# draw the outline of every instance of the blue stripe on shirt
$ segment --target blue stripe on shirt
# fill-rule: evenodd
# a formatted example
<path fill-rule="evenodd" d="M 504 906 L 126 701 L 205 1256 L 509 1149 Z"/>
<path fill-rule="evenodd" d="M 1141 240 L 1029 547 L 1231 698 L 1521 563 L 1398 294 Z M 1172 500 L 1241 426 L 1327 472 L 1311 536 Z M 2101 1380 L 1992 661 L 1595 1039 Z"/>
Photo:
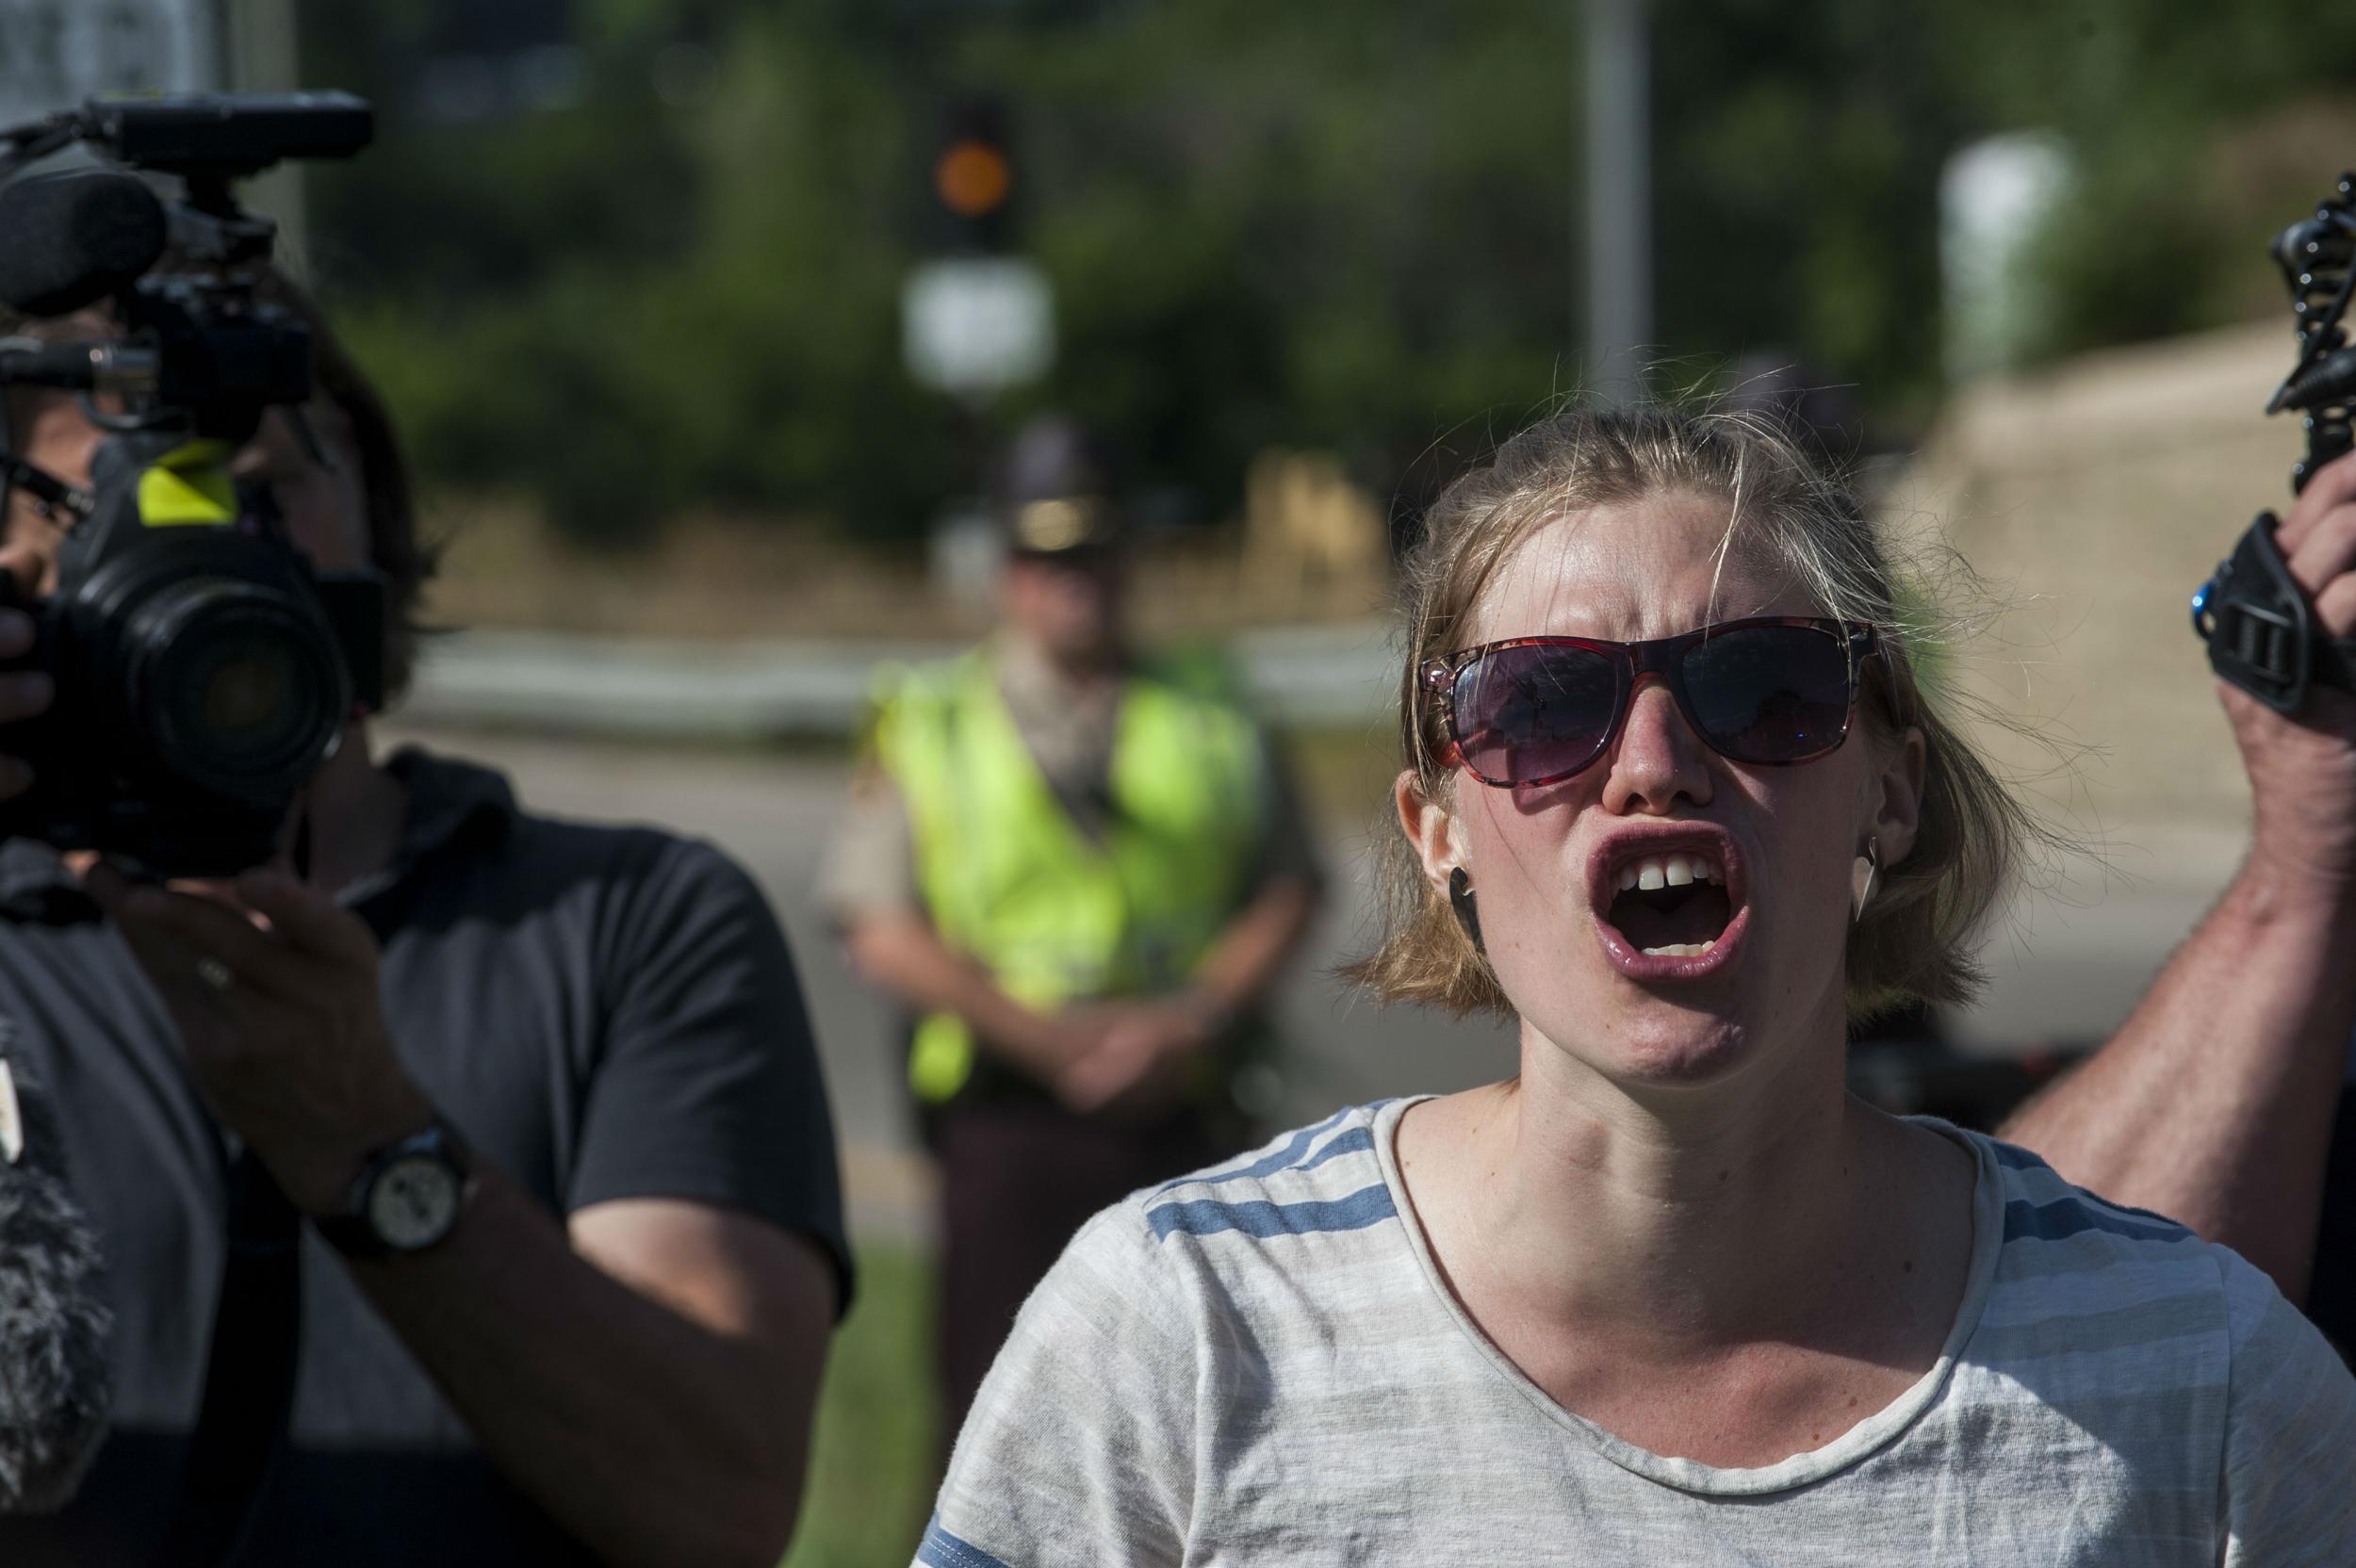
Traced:
<path fill-rule="evenodd" d="M 1296 1168 L 1302 1171 L 1313 1169 L 1333 1158 L 1354 1152 L 1371 1152 L 1373 1149 L 1372 1128 L 1362 1126 L 1346 1132 L 1333 1138 Z"/>
<path fill-rule="evenodd" d="M 1276 1204 L 1262 1200 L 1228 1203 L 1211 1200 L 1169 1202 L 1150 1209 L 1146 1217 L 1158 1241 L 1175 1231 L 1201 1236 L 1235 1230 L 1255 1237 L 1360 1230 L 1395 1217 L 1396 1207 L 1388 1187 L 1380 1182 L 1338 1200 Z"/>
<path fill-rule="evenodd" d="M 1166 1192 L 1177 1186 L 1195 1184 L 1208 1184 L 1239 1179 L 1263 1177 L 1288 1167 L 1304 1154 L 1315 1138 L 1351 1114 L 1354 1107 L 1345 1107 L 1323 1121 L 1297 1133 L 1279 1150 L 1249 1165 L 1221 1171 L 1188 1175 L 1165 1183 L 1159 1190 Z"/>
<path fill-rule="evenodd" d="M 2169 1241 L 2192 1238 L 2191 1231 L 2168 1220 L 2143 1224 L 2070 1196 L 2039 1205 L 2017 1199 L 2005 1203 L 2004 1238 L 2006 1243 L 2023 1239 L 2062 1240 L 2089 1230 L 2136 1240 Z"/>
<path fill-rule="evenodd" d="M 2013 1145 L 1991 1140 L 1988 1147 L 1999 1164 L 2020 1171 L 2042 1171 L 2067 1185 L 2066 1181 L 2044 1159 L 2028 1150 Z M 2173 1228 L 2182 1228 L 2171 1217 L 2151 1210 L 2116 1202 L 2096 1193 L 2081 1189 L 2073 1195 L 2081 1200 L 2099 1205 L 2102 1212 Z"/>
<path fill-rule="evenodd" d="M 929 1568 L 1009 1568 L 1001 1560 L 968 1544 L 943 1528 L 936 1512 L 930 1520 L 916 1553 L 916 1561 Z"/>

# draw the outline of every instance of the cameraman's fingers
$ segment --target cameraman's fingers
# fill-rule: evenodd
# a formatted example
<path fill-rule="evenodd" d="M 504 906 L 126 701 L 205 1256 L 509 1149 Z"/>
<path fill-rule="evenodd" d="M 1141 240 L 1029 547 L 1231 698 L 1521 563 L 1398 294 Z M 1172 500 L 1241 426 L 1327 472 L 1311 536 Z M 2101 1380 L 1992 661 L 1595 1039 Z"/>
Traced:
<path fill-rule="evenodd" d="M 49 556 L 29 544 L 0 545 L 0 572 L 11 580 L 9 586 L 17 597 L 28 600 L 38 596 L 49 568 Z"/>
<path fill-rule="evenodd" d="M 2318 594 L 2356 564 L 2356 504 L 2342 504 L 2318 517 L 2295 549 L 2285 546 L 2285 552 L 2294 577 L 2312 594 Z"/>
<path fill-rule="evenodd" d="M 321 972 L 316 961 L 291 951 L 275 937 L 256 928 L 243 913 L 212 898 L 144 888 L 129 894 L 118 907 L 117 923 L 127 930 L 135 926 L 154 929 L 199 958 L 209 956 L 225 963 L 237 983 L 265 994 L 295 1002 L 308 1001 L 321 989 Z"/>
<path fill-rule="evenodd" d="M 33 718 L 48 710 L 54 701 L 55 686 L 48 674 L 31 671 L 0 672 L 0 727 Z M 30 764 L 20 758 L 0 752 L 0 801 L 23 793 L 34 783 L 34 774 Z M 11 612 L 0 612 L 0 623 L 9 618 Z M 9 743 L 0 733 L 0 747 Z"/>
<path fill-rule="evenodd" d="M 2326 514 L 2356 498 L 2356 452 L 2349 452 L 2318 469 L 2286 514 L 2277 531 L 2277 543 L 2286 556 L 2295 555 Z"/>
<path fill-rule="evenodd" d="M 204 954 L 181 941 L 176 936 L 149 923 L 115 916 L 112 921 L 115 929 L 166 1006 L 182 1027 L 184 1041 L 190 1027 L 216 1027 L 223 1021 L 222 998 L 200 977 L 199 965 Z"/>
<path fill-rule="evenodd" d="M 313 887 L 280 870 L 265 867 L 242 873 L 237 880 L 237 895 L 250 906 L 267 917 L 278 935 L 299 951 L 325 959 L 349 963 L 373 963 L 378 956 L 377 942 L 366 923 Z"/>
<path fill-rule="evenodd" d="M 260 988 L 281 994 L 303 994 L 305 987 L 316 985 L 307 972 L 311 967 L 254 926 L 240 911 L 202 897 L 133 883 L 103 861 L 90 867 L 82 877 L 84 889 L 106 914 L 161 988 L 177 989 L 194 979 L 198 960 L 210 956 L 228 964 L 233 973 Z"/>
<path fill-rule="evenodd" d="M 2356 575 L 2344 575 L 2328 583 L 2314 598 L 2317 618 L 2332 637 L 2342 639 L 2356 637 Z"/>
<path fill-rule="evenodd" d="M 0 671 L 0 725 L 35 717 L 48 710 L 55 698 L 54 682 L 48 674 L 37 671 Z M 5 619 L 7 612 L 0 611 L 0 619 Z"/>
<path fill-rule="evenodd" d="M 48 674 L 28 670 L 0 672 L 0 727 L 32 718 L 48 710 L 55 698 L 54 683 Z M 36 648 L 36 627 L 31 616 L 20 609 L 0 608 L 0 663 L 24 659 Z M 28 599 L 38 591 L 41 574 L 41 559 L 28 546 L 0 547 L 0 572 L 13 580 L 14 598 Z M 33 783 L 32 768 L 19 758 L 0 754 L 0 801 L 24 792 Z"/>

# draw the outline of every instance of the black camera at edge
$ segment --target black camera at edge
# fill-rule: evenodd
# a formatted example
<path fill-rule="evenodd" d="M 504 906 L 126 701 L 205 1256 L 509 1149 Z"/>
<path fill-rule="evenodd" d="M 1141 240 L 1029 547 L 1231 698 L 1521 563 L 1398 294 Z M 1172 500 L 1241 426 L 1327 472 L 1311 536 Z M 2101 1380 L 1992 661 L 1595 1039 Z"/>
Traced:
<path fill-rule="evenodd" d="M 0 728 L 0 754 L 21 758 L 35 771 L 30 792 L 0 804 L 0 835 L 101 852 L 161 876 L 227 874 L 270 858 L 304 787 L 338 746 L 352 716 L 383 705 L 385 593 L 378 573 L 315 571 L 289 540 L 267 488 L 232 478 L 232 457 L 276 408 L 323 460 L 301 413 L 313 389 L 308 326 L 257 291 L 274 248 L 275 225 L 236 204 L 229 183 L 286 157 L 350 156 L 368 142 L 373 118 L 366 102 L 338 93 L 114 97 L 1 133 L 0 172 L 19 175 L 0 188 L 0 301 L 21 314 L 54 319 L 110 300 L 113 330 L 103 340 L 0 342 L 0 381 L 113 399 L 86 404 L 104 431 L 84 489 L 2 454 L 10 483 L 31 490 L 65 525 L 53 591 L 36 603 L 1 580 L 0 597 L 34 615 L 38 644 L 21 665 L 49 673 L 57 694 L 46 716 Z M 100 169 L 25 176 L 24 167 L 78 141 L 101 155 Z M 183 194 L 167 204 L 148 181 L 177 179 Z"/>
<path fill-rule="evenodd" d="M 240 498 L 240 525 L 146 526 L 136 514 L 136 489 L 99 474 L 96 491 L 116 503 L 79 523 L 62 542 L 55 593 L 34 604 L 5 589 L 36 620 L 37 647 L 15 667 L 46 670 L 57 686 L 48 714 L 0 729 L 0 754 L 18 756 L 35 771 L 32 790 L 0 805 L 0 836 L 29 838 L 63 849 L 95 849 L 166 876 L 228 875 L 271 857 L 301 789 L 334 753 L 352 716 L 384 703 L 384 590 L 375 571 L 317 572 L 266 518 L 269 498 L 253 489 Z"/>

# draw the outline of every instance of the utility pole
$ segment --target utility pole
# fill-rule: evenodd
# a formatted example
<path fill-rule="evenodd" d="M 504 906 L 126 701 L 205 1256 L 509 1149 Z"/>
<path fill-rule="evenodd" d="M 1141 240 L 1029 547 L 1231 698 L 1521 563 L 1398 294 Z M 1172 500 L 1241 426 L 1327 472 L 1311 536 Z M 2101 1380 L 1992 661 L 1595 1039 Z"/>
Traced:
<path fill-rule="evenodd" d="M 1584 0 L 1586 71 L 1586 216 L 1588 358 L 1585 382 L 1593 391 L 1612 401 L 1626 401 L 1643 392 L 1644 358 L 1652 349 L 1651 223 L 1649 51 L 1644 0 Z"/>

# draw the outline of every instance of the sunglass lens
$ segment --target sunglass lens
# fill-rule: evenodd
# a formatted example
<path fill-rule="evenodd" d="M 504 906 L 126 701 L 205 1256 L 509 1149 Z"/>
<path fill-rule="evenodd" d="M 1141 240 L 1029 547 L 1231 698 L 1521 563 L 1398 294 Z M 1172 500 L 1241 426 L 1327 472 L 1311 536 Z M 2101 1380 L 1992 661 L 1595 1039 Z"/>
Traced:
<path fill-rule="evenodd" d="M 1724 754 L 1737 760 L 1765 763 L 1795 762 L 1838 748 L 1846 735 L 1851 705 L 1851 674 L 1846 644 L 1829 632 L 1803 627 L 1772 626 L 1733 629 L 1709 636 L 1687 651 L 1681 674 L 1693 719 L 1705 737 Z"/>
<path fill-rule="evenodd" d="M 1457 741 L 1467 765 L 1481 778 L 1499 783 L 1524 782 L 1573 773 L 1593 760 L 1608 739 L 1617 701 L 1617 673 L 1611 659 L 1589 649 L 1555 645 L 1526 645 L 1497 649 L 1474 662 L 1458 676 L 1454 695 Z"/>

